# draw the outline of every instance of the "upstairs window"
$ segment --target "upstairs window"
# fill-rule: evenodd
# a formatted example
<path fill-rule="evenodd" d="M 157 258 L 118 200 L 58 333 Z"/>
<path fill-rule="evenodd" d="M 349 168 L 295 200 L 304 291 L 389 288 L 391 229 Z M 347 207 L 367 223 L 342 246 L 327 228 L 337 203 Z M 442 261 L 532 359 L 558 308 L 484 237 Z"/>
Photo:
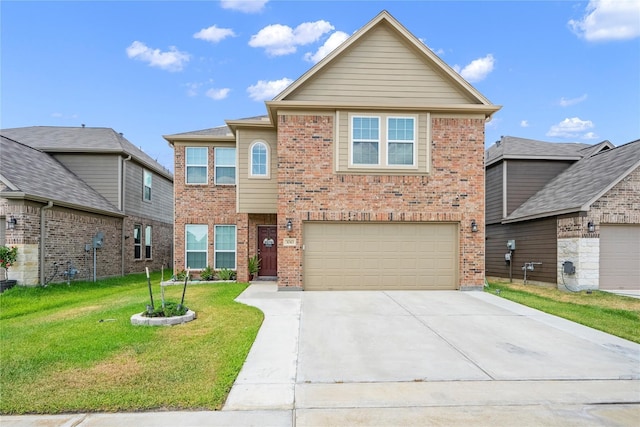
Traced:
<path fill-rule="evenodd" d="M 352 118 L 352 163 L 355 165 L 379 165 L 380 161 L 379 151 L 380 135 L 379 123 L 380 119 L 377 117 L 360 117 L 356 116 Z"/>
<path fill-rule="evenodd" d="M 143 169 L 143 200 L 147 201 L 151 201 L 152 177 L 152 176 L 151 172 L 145 169 Z"/>
<path fill-rule="evenodd" d="M 236 169 L 235 165 L 236 163 L 236 148 L 216 147 L 214 152 L 215 172 L 215 185 L 235 185 L 236 179 L 235 181 Z"/>
<path fill-rule="evenodd" d="M 414 165 L 415 128 L 415 122 L 414 118 L 389 117 L 387 123 L 387 151 L 388 165 L 397 165 L 410 166 Z"/>
<path fill-rule="evenodd" d="M 186 184 L 207 184 L 208 168 L 208 147 L 186 147 L 186 153 L 185 155 L 186 159 L 185 163 L 186 175 Z"/>
<path fill-rule="evenodd" d="M 258 141 L 251 145 L 250 152 L 250 175 L 253 177 L 268 177 L 268 166 L 269 162 L 268 151 L 267 145 L 263 142 Z"/>

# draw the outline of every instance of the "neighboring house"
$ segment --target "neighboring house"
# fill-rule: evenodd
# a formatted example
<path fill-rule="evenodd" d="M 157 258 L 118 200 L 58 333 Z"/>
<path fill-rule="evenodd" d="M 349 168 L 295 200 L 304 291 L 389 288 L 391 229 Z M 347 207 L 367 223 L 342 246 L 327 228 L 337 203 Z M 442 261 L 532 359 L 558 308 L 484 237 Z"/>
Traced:
<path fill-rule="evenodd" d="M 164 136 L 175 149 L 175 269 L 229 268 L 237 270 L 238 280 L 248 280 L 247 260 L 256 253 L 261 258 L 259 277 L 276 278 L 280 289 L 482 289 L 484 282 L 484 123 L 498 109 L 386 12 L 381 13 L 267 104 L 268 115 L 226 122 L 224 127 Z"/>
<path fill-rule="evenodd" d="M 533 262 L 533 270 L 527 269 L 527 281 L 554 284 L 563 289 L 640 289 L 640 139 L 618 147 L 606 141 L 593 145 L 570 143 L 553 143 L 510 137 L 503 137 L 486 152 L 486 276 L 524 280 L 524 264 Z M 512 239 L 516 249 L 510 252 L 506 244 Z M 511 263 L 504 260 L 507 253 L 511 255 Z"/>
<path fill-rule="evenodd" d="M 173 214 L 173 178 L 171 173 L 112 129 L 104 128 L 39 126 L 0 130 L 1 139 L 0 200 L 0 226 L 3 230 L 0 243 L 19 247 L 18 263 L 9 270 L 9 276 L 22 285 L 36 285 L 51 281 L 64 281 L 70 265 L 79 271 L 77 278 L 88 279 L 120 275 L 158 269 L 172 264 Z"/>

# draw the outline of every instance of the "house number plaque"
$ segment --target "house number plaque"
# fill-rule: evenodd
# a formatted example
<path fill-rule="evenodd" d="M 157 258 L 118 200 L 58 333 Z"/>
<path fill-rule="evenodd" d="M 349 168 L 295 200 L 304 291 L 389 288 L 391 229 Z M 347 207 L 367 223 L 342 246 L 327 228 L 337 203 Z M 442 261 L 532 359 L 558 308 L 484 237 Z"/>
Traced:
<path fill-rule="evenodd" d="M 295 238 L 284 238 L 283 241 L 283 246 L 287 247 L 296 246 L 297 244 L 297 239 Z"/>

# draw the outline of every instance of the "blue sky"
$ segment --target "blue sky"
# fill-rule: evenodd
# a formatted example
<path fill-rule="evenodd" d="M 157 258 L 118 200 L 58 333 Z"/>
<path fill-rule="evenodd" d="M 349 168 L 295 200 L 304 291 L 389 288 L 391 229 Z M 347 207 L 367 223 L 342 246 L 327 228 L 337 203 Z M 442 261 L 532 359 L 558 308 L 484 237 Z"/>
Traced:
<path fill-rule="evenodd" d="M 0 128 L 46 125 L 108 127 L 116 130 L 172 171 L 174 153 L 162 136 L 223 125 L 225 120 L 265 114 L 264 100 L 271 99 L 349 35 L 385 9 L 492 102 L 503 107 L 486 126 L 486 147 L 505 135 L 555 142 L 599 142 L 606 139 L 618 145 L 640 138 L 640 0 L 558 1 L 211 1 L 0 1 L 1 31 Z"/>

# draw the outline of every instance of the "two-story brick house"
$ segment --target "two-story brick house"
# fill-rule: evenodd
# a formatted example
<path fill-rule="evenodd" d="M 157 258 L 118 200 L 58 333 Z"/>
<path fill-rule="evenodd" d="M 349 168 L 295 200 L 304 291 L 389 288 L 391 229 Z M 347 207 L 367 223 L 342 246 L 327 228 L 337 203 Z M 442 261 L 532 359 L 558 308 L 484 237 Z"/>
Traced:
<path fill-rule="evenodd" d="M 482 289 L 484 281 L 484 123 L 498 109 L 389 14 L 383 11 L 266 105 L 268 115 L 226 122 L 226 126 L 165 136 L 175 151 L 175 269 L 228 268 L 237 270 L 238 280 L 248 280 L 247 259 L 257 253 L 261 260 L 259 277 L 276 277 L 280 289 Z"/>
<path fill-rule="evenodd" d="M 27 286 L 67 280 L 64 274 L 71 264 L 79 273 L 75 278 L 88 279 L 122 275 L 135 272 L 144 272 L 146 268 L 157 270 L 172 263 L 173 217 L 173 175 L 156 161 L 111 128 L 33 126 L 0 130 L 1 139 L 0 198 L 0 243 L 19 247 L 19 262 L 9 270 L 10 277 Z M 94 253 L 93 240 L 100 232 L 103 244 Z"/>

